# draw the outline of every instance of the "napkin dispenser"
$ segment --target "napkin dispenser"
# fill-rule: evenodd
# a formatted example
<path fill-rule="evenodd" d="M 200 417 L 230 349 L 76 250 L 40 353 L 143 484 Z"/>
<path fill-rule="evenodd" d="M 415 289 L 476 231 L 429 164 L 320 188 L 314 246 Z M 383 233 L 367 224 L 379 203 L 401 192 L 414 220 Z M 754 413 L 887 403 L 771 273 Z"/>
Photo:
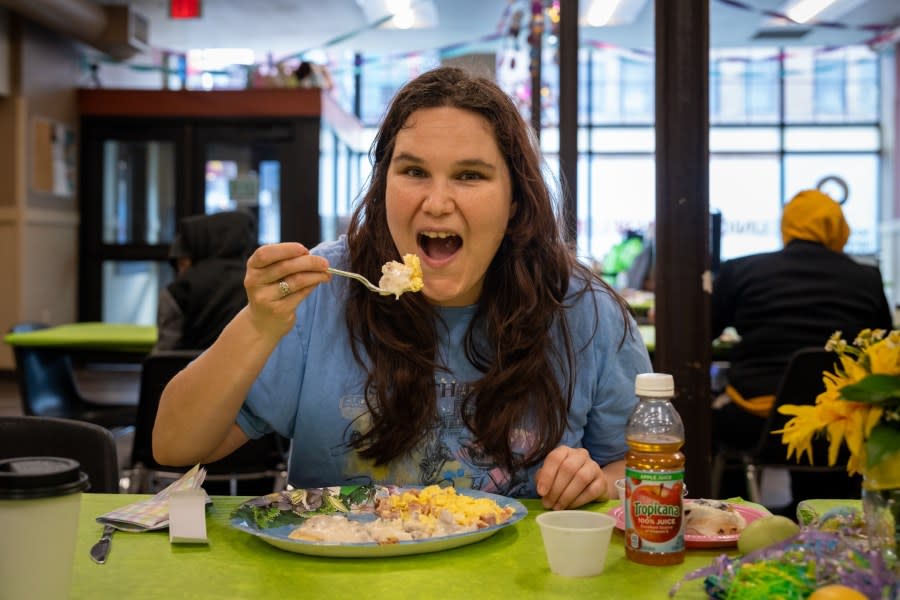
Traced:
<path fill-rule="evenodd" d="M 193 488 L 173 492 L 169 497 L 169 538 L 171 543 L 208 543 L 206 528 L 206 511 L 207 495 L 202 488 Z"/>

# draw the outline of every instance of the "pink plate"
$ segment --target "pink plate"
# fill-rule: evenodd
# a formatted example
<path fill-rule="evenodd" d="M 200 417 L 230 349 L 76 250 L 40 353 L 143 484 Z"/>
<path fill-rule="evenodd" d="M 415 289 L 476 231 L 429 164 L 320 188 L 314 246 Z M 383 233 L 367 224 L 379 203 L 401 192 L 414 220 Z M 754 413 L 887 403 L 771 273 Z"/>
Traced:
<path fill-rule="evenodd" d="M 687 534 L 685 536 L 685 546 L 688 548 L 714 548 L 735 546 L 740 534 L 712 536 L 706 536 Z M 748 505 L 736 504 L 730 504 L 734 509 L 743 516 L 748 524 L 754 520 L 769 514 L 767 511 L 761 510 Z M 624 532 L 625 526 L 624 506 L 620 505 L 607 512 L 616 519 L 616 528 Z"/>

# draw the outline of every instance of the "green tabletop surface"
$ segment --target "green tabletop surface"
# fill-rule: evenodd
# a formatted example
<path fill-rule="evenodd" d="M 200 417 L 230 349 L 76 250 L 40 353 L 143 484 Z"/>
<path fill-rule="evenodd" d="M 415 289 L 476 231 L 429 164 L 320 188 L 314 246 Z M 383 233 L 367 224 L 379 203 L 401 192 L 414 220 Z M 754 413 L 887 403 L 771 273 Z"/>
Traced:
<path fill-rule="evenodd" d="M 66 349 L 97 350 L 120 352 L 149 353 L 158 339 L 156 326 L 95 322 L 82 322 L 61 325 L 33 331 L 6 334 L 3 341 L 12 346 L 21 346 Z"/>
<path fill-rule="evenodd" d="M 811 499 L 799 501 L 796 511 L 796 520 L 803 526 L 809 525 L 830 511 L 836 510 L 861 512 L 863 509 L 861 499 Z"/>
<path fill-rule="evenodd" d="M 638 327 L 639 332 L 646 346 L 649 353 L 653 354 L 655 350 L 655 325 L 651 324 L 639 324 Z M 712 355 L 713 359 L 723 360 L 727 358 L 731 349 L 734 345 L 734 342 L 725 341 L 717 339 L 712 342 Z"/>
<path fill-rule="evenodd" d="M 332 598 L 391 599 L 465 598 L 509 600 L 527 598 L 587 599 L 592 598 L 665 599 L 671 586 L 692 570 L 708 566 L 721 551 L 735 552 L 734 547 L 721 550 L 689 550 L 683 565 L 650 568 L 625 559 L 622 532 L 614 530 L 604 573 L 595 577 L 571 578 L 554 575 L 549 570 L 535 516 L 543 511 L 538 500 L 523 501 L 530 513 L 521 521 L 478 543 L 428 554 L 382 558 L 321 558 L 280 550 L 255 537 L 229 526 L 231 510 L 248 498 L 215 496 L 207 514 L 208 545 L 170 545 L 167 530 L 141 533 L 115 532 L 106 565 L 94 564 L 88 550 L 101 536 L 102 526 L 95 521 L 96 516 L 149 496 L 104 494 L 83 494 L 71 589 L 71 599 L 105 598 L 154 599 Z M 700 579 L 683 585 L 675 600 L 706 599 Z M 600 512 L 608 511 L 619 504 L 618 500 L 585 507 Z"/>
<path fill-rule="evenodd" d="M 644 324 L 638 326 L 640 334 L 647 348 L 648 352 L 653 353 L 655 349 L 655 326 L 651 324 Z"/>

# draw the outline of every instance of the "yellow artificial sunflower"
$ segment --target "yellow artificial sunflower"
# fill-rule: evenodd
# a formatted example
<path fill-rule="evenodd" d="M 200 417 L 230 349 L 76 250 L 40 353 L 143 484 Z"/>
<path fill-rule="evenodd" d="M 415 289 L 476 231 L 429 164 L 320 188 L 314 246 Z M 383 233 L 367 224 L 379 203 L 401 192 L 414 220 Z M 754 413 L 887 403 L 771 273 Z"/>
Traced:
<path fill-rule="evenodd" d="M 792 417 L 783 428 L 772 433 L 782 433 L 782 441 L 787 447 L 787 457 L 795 456 L 798 462 L 804 453 L 812 464 L 812 441 L 815 436 L 824 433 L 828 441 L 828 464 L 835 465 L 842 444 L 846 444 L 850 454 L 846 470 L 851 474 L 866 472 L 870 477 L 888 469 L 891 481 L 896 478 L 896 462 L 900 456 L 900 352 L 900 331 L 896 330 L 886 335 L 886 331 L 865 329 L 859 333 L 852 345 L 843 340 L 839 331 L 828 340 L 826 348 L 837 353 L 840 362 L 833 372 L 823 372 L 824 391 L 817 397 L 815 405 L 782 405 L 778 412 Z"/>

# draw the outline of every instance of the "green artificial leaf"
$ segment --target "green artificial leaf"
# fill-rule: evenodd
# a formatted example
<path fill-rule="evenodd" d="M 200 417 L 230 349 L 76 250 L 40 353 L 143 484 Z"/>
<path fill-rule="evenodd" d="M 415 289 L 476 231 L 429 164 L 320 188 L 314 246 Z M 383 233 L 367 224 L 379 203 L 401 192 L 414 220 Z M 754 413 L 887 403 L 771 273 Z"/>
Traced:
<path fill-rule="evenodd" d="M 880 405 L 892 400 L 900 400 L 900 377 L 895 375 L 875 374 L 870 374 L 857 383 L 848 385 L 840 389 L 841 398 L 851 401 Z"/>
<path fill-rule="evenodd" d="M 900 450 L 900 429 L 884 423 L 879 423 L 872 430 L 866 442 L 867 467 L 872 467 L 878 464 L 886 457 L 891 454 Z"/>

